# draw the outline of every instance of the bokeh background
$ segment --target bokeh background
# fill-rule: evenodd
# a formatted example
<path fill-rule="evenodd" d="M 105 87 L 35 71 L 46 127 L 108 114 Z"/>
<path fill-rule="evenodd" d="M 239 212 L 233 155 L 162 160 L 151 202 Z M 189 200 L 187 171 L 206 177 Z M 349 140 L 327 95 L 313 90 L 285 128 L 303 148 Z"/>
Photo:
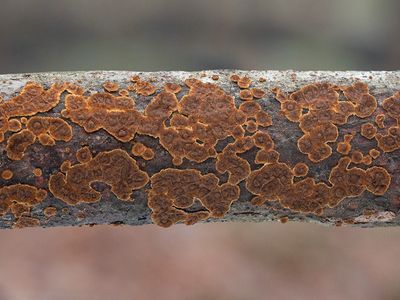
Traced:
<path fill-rule="evenodd" d="M 178 225 L 166 230 L 149 225 L 135 228 L 99 226 L 91 228 L 25 229 L 0 232 L 0 299 L 166 299 L 369 299 L 400 299 L 400 229 L 326 228 L 311 224 L 279 223 L 256 224 L 203 224 L 187 227 Z M 0 73 L 107 69 L 147 71 L 162 70 L 193 70 L 223 68 L 322 70 L 400 70 L 400 2 L 396 0 L 273 0 L 204 0 L 200 1 L 104 0 L 0 0 Z"/>

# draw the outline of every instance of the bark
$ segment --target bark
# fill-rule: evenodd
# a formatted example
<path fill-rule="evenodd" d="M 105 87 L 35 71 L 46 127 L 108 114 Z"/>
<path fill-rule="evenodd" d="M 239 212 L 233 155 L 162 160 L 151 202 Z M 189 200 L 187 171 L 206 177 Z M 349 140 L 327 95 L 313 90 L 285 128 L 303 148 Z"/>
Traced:
<path fill-rule="evenodd" d="M 343 155 L 336 152 L 337 141 L 343 141 L 343 134 L 355 129 L 359 132 L 361 124 L 368 121 L 373 122 L 375 114 L 367 118 L 350 117 L 348 123 L 339 127 L 339 137 L 335 143 L 329 143 L 333 150 L 333 154 L 329 158 L 317 163 L 310 162 L 305 154 L 299 152 L 296 143 L 302 133 L 297 123 L 289 121 L 280 115 L 280 106 L 270 89 L 277 87 L 290 94 L 305 85 L 323 82 L 340 85 L 350 85 L 357 81 L 367 82 L 371 93 L 378 101 L 378 112 L 386 112 L 381 109 L 382 101 L 400 90 L 400 71 L 387 72 L 383 71 L 312 71 L 308 72 L 288 71 L 259 71 L 217 70 L 199 72 L 182 72 L 178 71 L 150 72 L 105 71 L 0 75 L 0 95 L 4 98 L 4 102 L 17 95 L 27 82 L 32 81 L 42 84 L 47 88 L 54 82 L 76 82 L 89 92 L 103 91 L 102 84 L 107 81 L 118 82 L 121 88 L 125 88 L 130 84 L 129 79 L 134 75 L 139 75 L 141 79 L 152 83 L 160 91 L 165 83 L 177 83 L 185 88 L 184 80 L 191 77 L 216 84 L 229 94 L 234 96 L 236 105 L 244 102 L 239 97 L 239 88 L 229 79 L 232 74 L 247 76 L 252 79 L 252 86 L 265 90 L 266 96 L 256 101 L 273 116 L 274 124 L 267 128 L 275 143 L 275 148 L 280 154 L 281 160 L 293 166 L 295 162 L 304 161 L 310 168 L 309 174 L 318 181 L 328 182 L 329 173 Z M 240 198 L 234 202 L 226 215 L 221 218 L 210 218 L 201 222 L 222 222 L 233 221 L 240 222 L 283 221 L 300 221 L 313 222 L 328 225 L 345 225 L 369 227 L 382 226 L 392 226 L 400 224 L 399 210 L 400 206 L 399 173 L 400 151 L 396 151 L 384 153 L 371 164 L 385 167 L 391 176 L 391 184 L 384 195 L 375 195 L 366 191 L 360 196 L 346 198 L 333 208 L 325 208 L 321 215 L 310 213 L 300 213 L 283 207 L 277 202 L 268 202 L 260 206 L 253 205 L 250 201 L 253 195 L 246 189 L 244 180 L 240 184 Z M 120 201 L 105 184 L 96 184 L 95 188 L 102 193 L 101 201 L 93 203 L 81 203 L 70 205 L 58 199 L 50 192 L 42 202 L 32 207 L 28 216 L 41 222 L 32 224 L 44 227 L 89 225 L 96 224 L 116 224 L 139 225 L 152 223 L 150 210 L 147 204 L 147 192 L 150 187 L 150 181 L 143 189 L 133 191 L 134 201 Z M 0 160 L 1 170 L 12 169 L 13 177 L 9 180 L 0 179 L 2 186 L 23 183 L 48 190 L 48 181 L 51 175 L 60 170 L 61 163 L 67 158 L 76 163 L 75 152 L 85 144 L 95 153 L 117 149 L 125 149 L 129 154 L 132 142 L 122 143 L 102 129 L 89 134 L 80 126 L 64 118 L 73 128 L 73 139 L 68 142 L 56 142 L 55 146 L 47 147 L 36 143 L 30 146 L 22 160 L 10 160 L 6 154 L 7 140 L 12 133 L 8 132 L 0 146 L 3 153 Z M 170 155 L 160 144 L 158 139 L 144 135 L 137 135 L 134 141 L 139 141 L 153 149 L 156 153 L 155 158 L 147 161 L 135 157 L 141 170 L 151 176 L 163 169 L 177 167 L 172 164 Z M 221 174 L 215 170 L 215 159 L 209 159 L 202 163 L 196 163 L 185 160 L 179 169 L 194 168 L 204 173 L 215 173 L 222 182 L 226 181 L 227 174 Z M 371 147 L 376 147 L 376 142 L 367 140 L 358 134 L 352 141 L 352 147 L 366 154 Z M 0 218 L 0 228 L 15 228 L 17 219 L 11 211 Z M 146 97 L 132 94 L 136 102 L 136 108 L 142 112 L 154 95 Z M 37 114 L 43 116 L 60 117 L 60 112 L 64 107 L 64 93 L 60 103 L 50 111 Z M 261 165 L 254 165 L 255 150 L 241 156 L 248 160 L 252 170 L 258 169 Z M 48 217 L 44 213 L 44 209 L 49 206 L 57 208 L 55 216 Z M 31 171 L 35 168 L 41 168 L 42 176 L 34 176 Z M 222 147 L 232 140 L 226 140 L 218 144 Z M 265 78 L 266 82 L 259 82 L 258 78 Z M 218 75 L 218 80 L 212 79 L 212 75 Z M 68 146 L 70 154 L 64 154 Z M 366 169 L 367 165 L 358 167 Z"/>

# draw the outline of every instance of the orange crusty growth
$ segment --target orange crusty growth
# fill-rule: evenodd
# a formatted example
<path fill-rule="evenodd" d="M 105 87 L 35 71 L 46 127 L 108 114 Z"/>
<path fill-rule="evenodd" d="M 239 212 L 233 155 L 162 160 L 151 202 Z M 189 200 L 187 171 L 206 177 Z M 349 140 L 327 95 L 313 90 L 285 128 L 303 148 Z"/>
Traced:
<path fill-rule="evenodd" d="M 36 138 L 36 137 L 30 130 L 26 129 L 25 129 L 21 131 L 10 136 L 10 137 L 7 141 L 7 145 L 6 149 L 8 158 L 12 160 L 20 160 L 22 159 L 27 148 L 35 142 Z"/>
<path fill-rule="evenodd" d="M 246 77 L 242 77 L 237 81 L 237 85 L 242 89 L 246 89 L 250 87 L 251 83 L 251 82 L 250 78 Z"/>
<path fill-rule="evenodd" d="M 259 99 L 263 98 L 265 95 L 266 94 L 264 90 L 256 88 L 254 88 L 251 90 L 254 98 Z"/>
<path fill-rule="evenodd" d="M 48 218 L 54 217 L 57 213 L 57 208 L 52 206 L 50 206 L 46 207 L 43 211 L 44 215 Z"/>
<path fill-rule="evenodd" d="M 301 152 L 308 155 L 308 157 L 311 161 L 316 163 L 325 159 L 331 155 L 333 149 L 326 143 L 336 141 L 338 134 L 338 129 L 336 125 L 345 123 L 350 115 L 354 113 L 354 108 L 352 103 L 348 101 L 339 101 L 339 95 L 332 85 L 325 83 L 319 83 L 310 85 L 303 87 L 299 90 L 287 96 L 277 88 L 272 90 L 275 94 L 277 99 L 281 104 L 281 110 L 284 116 L 290 121 L 299 123 L 300 128 L 305 134 L 298 140 L 298 147 Z M 309 111 L 304 113 L 304 108 Z"/>
<path fill-rule="evenodd" d="M 378 144 L 378 147 L 384 151 L 385 152 L 392 152 L 396 150 L 400 149 L 400 127 L 398 126 L 392 126 L 387 130 L 387 134 L 384 135 L 380 133 L 375 134 L 375 138 Z"/>
<path fill-rule="evenodd" d="M 236 83 L 240 80 L 240 76 L 236 74 L 232 74 L 230 77 L 230 80 L 235 83 Z"/>
<path fill-rule="evenodd" d="M 363 158 L 363 153 L 357 150 L 356 150 L 352 152 L 351 158 L 352 162 L 358 164 L 362 162 Z"/>
<path fill-rule="evenodd" d="M 386 110 L 389 116 L 397 120 L 399 126 L 400 124 L 400 91 L 398 91 L 392 96 L 384 100 L 382 104 L 384 109 Z"/>
<path fill-rule="evenodd" d="M 368 139 L 373 139 L 375 136 L 377 132 L 377 128 L 371 123 L 364 123 L 366 124 L 362 124 L 361 129 L 361 135 Z"/>
<path fill-rule="evenodd" d="M 128 89 L 134 91 L 138 94 L 140 95 L 149 96 L 155 93 L 156 89 L 152 84 L 146 81 L 141 81 L 143 80 L 138 79 L 134 84 L 128 87 Z"/>
<path fill-rule="evenodd" d="M 21 122 L 17 119 L 10 119 L 8 124 L 9 126 L 9 128 L 8 129 L 13 132 L 17 132 L 22 129 L 22 127 Z"/>
<path fill-rule="evenodd" d="M 93 182 L 98 181 L 104 182 L 111 186 L 111 191 L 121 200 L 130 200 L 132 191 L 139 189 L 145 186 L 149 179 L 147 174 L 139 169 L 134 159 L 129 156 L 126 152 L 120 149 L 116 149 L 108 152 L 101 152 L 92 159 L 85 163 L 77 164 L 72 166 L 67 170 L 65 175 L 59 172 L 52 175 L 49 181 L 49 188 L 55 197 L 60 199 L 69 204 L 73 205 L 79 202 L 95 202 L 100 199 L 101 194 L 95 190 L 89 185 Z"/>
<path fill-rule="evenodd" d="M 305 86 L 299 90 L 287 96 L 276 87 L 272 90 L 275 94 L 277 99 L 281 104 L 281 110 L 284 116 L 290 121 L 299 123 L 300 129 L 305 133 L 298 141 L 298 147 L 301 152 L 308 155 L 308 158 L 313 162 L 317 163 L 327 158 L 332 154 L 332 150 L 328 143 L 336 141 L 338 137 L 338 130 L 337 125 L 343 125 L 352 114 L 362 118 L 369 116 L 374 112 L 377 106 L 377 101 L 369 92 L 366 84 L 358 82 L 351 86 L 342 88 L 345 95 L 349 101 L 339 101 L 339 96 L 335 86 L 325 83 L 318 83 Z M 347 152 L 347 145 L 342 144 L 338 147 L 338 151 L 342 151 Z M 309 110 L 304 114 L 304 109 Z"/>
<path fill-rule="evenodd" d="M 368 85 L 362 82 L 357 82 L 352 85 L 342 88 L 343 92 L 347 99 L 351 101 L 355 106 L 355 115 L 361 118 L 365 118 L 366 117 L 371 116 L 377 107 L 377 102 L 374 96 L 369 93 Z"/>
<path fill-rule="evenodd" d="M 67 95 L 65 99 L 65 110 L 61 111 L 63 116 L 69 118 L 74 122 L 81 126 L 88 132 L 93 132 L 102 128 L 117 139 L 123 142 L 129 141 L 138 133 L 145 134 L 157 137 L 163 126 L 163 123 L 177 107 L 177 99 L 174 94 L 166 92 L 161 92 L 152 99 L 151 103 L 147 106 L 144 115 L 135 109 L 135 104 L 133 99 L 129 97 L 116 96 L 106 93 L 97 93 L 87 97 L 79 95 Z"/>
<path fill-rule="evenodd" d="M 108 81 L 103 84 L 103 86 L 104 90 L 108 92 L 114 92 L 118 91 L 119 87 L 118 83 Z"/>
<path fill-rule="evenodd" d="M 86 147 L 83 147 L 76 152 L 76 157 L 79 163 L 85 163 L 89 162 L 92 158 L 92 154 L 89 148 L 90 147 L 84 146 Z"/>
<path fill-rule="evenodd" d="M 228 172 L 229 175 L 228 182 L 232 184 L 236 184 L 245 179 L 249 175 L 251 171 L 249 162 L 242 158 L 236 155 L 239 153 L 243 153 L 251 149 L 254 145 L 254 141 L 252 137 L 244 137 L 238 139 L 233 143 L 227 145 L 222 152 L 218 154 L 216 164 L 216 170 L 221 173 Z"/>
<path fill-rule="evenodd" d="M 202 162 L 211 157 L 216 157 L 215 147 L 218 141 L 232 135 L 236 126 L 244 124 L 246 120 L 246 116 L 240 111 L 235 106 L 233 97 L 228 95 L 220 88 L 216 85 L 211 83 L 204 83 L 196 79 L 187 79 L 185 82 L 190 89 L 188 94 L 184 95 L 178 105 L 178 112 L 175 112 L 171 119 L 171 126 L 162 129 L 160 133 L 160 143 L 172 156 L 174 165 L 180 165 L 184 158 L 197 162 Z"/>
<path fill-rule="evenodd" d="M 27 129 L 34 133 L 38 137 L 44 135 L 48 135 L 52 139 L 56 141 L 62 141 L 69 142 L 72 138 L 72 127 L 64 120 L 60 118 L 52 117 L 44 117 L 34 116 L 29 119 L 27 123 Z"/>
<path fill-rule="evenodd" d="M 49 89 L 45 90 L 41 84 L 30 82 L 25 85 L 20 94 L 4 102 L 0 102 L 0 142 L 4 140 L 4 133 L 10 129 L 9 118 L 21 116 L 30 116 L 40 112 L 45 112 L 55 107 L 59 103 L 60 99 L 61 93 L 65 91 L 66 85 L 55 83 Z M 15 124 L 11 124 L 11 129 L 15 129 Z"/>
<path fill-rule="evenodd" d="M 293 172 L 294 176 L 298 177 L 302 177 L 306 176 L 309 170 L 309 168 L 305 163 L 299 162 L 301 163 L 297 163 L 293 168 Z"/>
<path fill-rule="evenodd" d="M 347 168 L 352 160 L 348 157 L 342 157 L 339 162 L 331 171 L 329 178 L 330 186 L 322 182 L 316 184 L 314 179 L 308 177 L 300 181 L 294 183 L 292 170 L 284 163 L 277 162 L 266 164 L 260 169 L 253 171 L 246 180 L 246 186 L 249 191 L 257 196 L 251 200 L 253 204 L 260 205 L 268 201 L 278 201 L 285 207 L 297 211 L 305 212 L 322 213 L 323 208 L 328 207 L 334 207 L 346 197 L 353 197 L 360 196 L 366 189 L 376 195 L 384 195 L 390 184 L 391 178 L 387 171 L 381 167 L 373 167 L 366 170 L 358 168 Z"/>
<path fill-rule="evenodd" d="M 175 94 L 180 92 L 181 90 L 181 86 L 179 84 L 171 83 L 166 83 L 164 86 L 164 90 L 169 93 L 173 93 Z"/>
<path fill-rule="evenodd" d="M 44 200 L 47 195 L 46 191 L 29 185 L 23 184 L 14 184 L 16 185 L 5 186 L 0 189 L 0 215 L 6 214 L 9 210 L 14 202 L 17 203 L 22 204 L 26 206 L 31 207 L 38 204 Z"/>
<path fill-rule="evenodd" d="M 33 171 L 34 176 L 38 177 L 42 176 L 42 170 L 39 168 L 35 168 Z"/>
<path fill-rule="evenodd" d="M 200 163 L 211 157 L 216 157 L 215 146 L 219 140 L 235 135 L 240 136 L 247 118 L 255 118 L 256 126 L 270 126 L 273 122 L 268 113 L 263 111 L 258 103 L 243 103 L 239 109 L 235 108 L 234 98 L 226 93 L 217 85 L 210 83 L 204 83 L 199 80 L 191 78 L 186 80 L 185 84 L 189 87 L 189 91 L 179 102 L 174 94 L 169 92 L 159 92 L 145 109 L 143 113 L 136 110 L 133 99 L 126 97 L 119 97 L 106 93 L 99 93 L 86 97 L 79 95 L 67 95 L 65 99 L 65 109 L 61 114 L 84 128 L 88 132 L 93 132 L 102 128 L 119 140 L 125 142 L 132 140 L 137 133 L 159 138 L 160 144 L 171 154 L 174 165 L 180 165 L 184 158 Z M 171 122 L 168 126 L 164 123 L 169 117 Z M 150 158 L 150 149 L 145 157 Z"/>
<path fill-rule="evenodd" d="M 381 127 L 381 129 L 385 127 L 384 120 L 385 122 L 385 115 L 383 114 L 378 114 L 377 116 L 376 114 L 375 121 L 375 122 L 380 129 Z"/>
<path fill-rule="evenodd" d="M 28 215 L 30 212 L 31 207 L 28 205 L 23 203 L 13 202 L 10 207 L 10 209 L 15 218 L 19 218 L 24 215 Z"/>
<path fill-rule="evenodd" d="M 251 90 L 247 89 L 242 89 L 244 90 L 241 90 L 239 95 L 240 99 L 247 101 L 249 101 L 253 99 L 253 94 Z"/>
<path fill-rule="evenodd" d="M 351 144 L 346 142 L 339 142 L 337 145 L 337 149 L 336 149 L 338 153 L 345 155 L 349 154 L 351 150 Z"/>
<path fill-rule="evenodd" d="M 233 201 L 236 201 L 239 197 L 239 187 L 230 183 L 226 183 L 219 185 L 219 179 L 213 174 L 202 175 L 199 171 L 191 169 L 184 170 L 172 169 L 164 169 L 151 177 L 151 188 L 148 194 L 148 204 L 152 211 L 152 219 L 155 224 L 165 227 L 168 227 L 177 222 L 183 222 L 187 224 L 193 224 L 200 220 L 206 219 L 211 216 L 214 217 L 222 217 L 229 209 Z M 203 207 L 202 209 L 194 212 L 190 212 L 184 211 L 193 205 L 195 198 L 199 200 Z"/>
<path fill-rule="evenodd" d="M 131 149 L 131 152 L 133 155 L 141 157 L 146 160 L 150 160 L 154 158 L 154 151 L 150 148 L 139 142 L 138 142 L 134 144 Z"/>
<path fill-rule="evenodd" d="M 5 180 L 10 180 L 13 176 L 13 172 L 11 170 L 5 169 L 7 170 L 3 170 L 1 174 L 1 177 Z"/>
<path fill-rule="evenodd" d="M 56 141 L 70 141 L 72 138 L 72 129 L 70 125 L 60 118 L 34 116 L 27 121 L 27 128 L 15 133 L 8 139 L 6 148 L 8 157 L 13 160 L 20 160 L 22 159 L 27 148 L 35 142 L 37 137 L 41 144 L 46 145 L 54 145 Z"/>
<path fill-rule="evenodd" d="M 369 150 L 369 155 L 374 159 L 378 158 L 380 155 L 380 151 L 376 149 L 373 149 Z"/>

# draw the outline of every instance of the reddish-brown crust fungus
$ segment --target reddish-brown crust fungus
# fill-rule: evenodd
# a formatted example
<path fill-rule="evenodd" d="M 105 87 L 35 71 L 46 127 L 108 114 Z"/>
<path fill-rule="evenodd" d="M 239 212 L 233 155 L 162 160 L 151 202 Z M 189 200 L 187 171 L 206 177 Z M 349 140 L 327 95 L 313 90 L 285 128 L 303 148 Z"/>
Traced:
<path fill-rule="evenodd" d="M 4 133 L 10 129 L 9 118 L 13 117 L 30 116 L 40 112 L 45 112 L 55 107 L 59 103 L 61 94 L 65 91 L 67 85 L 55 83 L 49 89 L 45 90 L 41 84 L 30 82 L 25 85 L 20 93 L 7 101 L 0 103 L 0 143 L 4 138 Z M 16 129 L 15 124 L 11 124 L 11 129 Z"/>
<path fill-rule="evenodd" d="M 385 152 L 392 152 L 396 150 L 400 149 L 400 127 L 398 126 L 392 126 L 387 130 L 387 134 L 376 133 L 375 138 L 377 142 L 379 148 Z"/>
<path fill-rule="evenodd" d="M 39 168 L 35 168 L 33 171 L 34 176 L 38 177 L 42 176 L 42 170 Z"/>
<path fill-rule="evenodd" d="M 251 83 L 251 81 L 249 77 L 242 77 L 237 81 L 237 85 L 242 89 L 246 89 L 250 87 Z"/>
<path fill-rule="evenodd" d="M 97 154 L 94 158 L 85 163 L 76 164 L 72 166 L 67 170 L 65 175 L 60 172 L 51 175 L 49 182 L 49 188 L 54 196 L 69 204 L 73 205 L 79 202 L 97 202 L 102 195 L 90 186 L 91 182 L 100 181 L 106 183 L 111 186 L 111 191 L 121 200 L 130 200 L 132 192 L 145 186 L 149 179 L 147 174 L 139 169 L 135 160 L 124 151 L 120 149 L 114 149 L 114 150 Z"/>
<path fill-rule="evenodd" d="M 240 76 L 236 74 L 232 74 L 230 77 L 230 80 L 235 83 L 236 83 L 240 80 Z"/>
<path fill-rule="evenodd" d="M 382 104 L 383 108 L 386 110 L 388 115 L 393 118 L 397 120 L 399 126 L 400 124 L 400 91 L 398 91 L 392 96 L 384 100 Z"/>
<path fill-rule="evenodd" d="M 128 89 L 136 92 L 136 93 L 140 95 L 149 96 L 155 93 L 156 89 L 150 82 L 143 81 L 139 79 L 134 83 L 134 85 L 133 86 L 129 86 Z"/>
<path fill-rule="evenodd" d="M 3 170 L 1 174 L 1 177 L 5 180 L 10 180 L 13 176 L 13 172 L 11 170 L 5 169 L 7 170 Z"/>
<path fill-rule="evenodd" d="M 0 215 L 3 215 L 7 213 L 11 207 L 13 203 L 17 203 L 22 204 L 29 207 L 29 208 L 40 203 L 46 198 L 47 194 L 45 190 L 34 187 L 29 185 L 23 184 L 14 184 L 16 185 L 5 186 L 0 189 Z"/>
<path fill-rule="evenodd" d="M 29 119 L 26 125 L 28 130 L 29 130 L 33 133 L 38 137 L 42 135 L 48 135 L 52 139 L 56 141 L 62 141 L 67 142 L 72 139 L 72 127 L 64 120 L 60 118 L 52 117 L 44 117 L 34 116 Z"/>
<path fill-rule="evenodd" d="M 9 126 L 9 131 L 16 132 L 17 132 L 22 129 L 22 126 L 20 121 L 16 119 L 10 119 L 8 124 Z"/>
<path fill-rule="evenodd" d="M 258 88 L 254 88 L 251 90 L 254 98 L 259 99 L 263 98 L 265 95 L 266 94 L 264 90 Z"/>
<path fill-rule="evenodd" d="M 112 82 L 108 81 L 103 84 L 103 86 L 104 90 L 108 92 L 114 92 L 118 91 L 119 87 L 119 84 L 115 82 Z"/>
<path fill-rule="evenodd" d="M 346 142 L 339 142 L 337 145 L 337 149 L 336 149 L 338 153 L 345 155 L 349 154 L 351 150 L 351 144 Z"/>
<path fill-rule="evenodd" d="M 229 209 L 232 203 L 239 198 L 239 187 L 230 183 L 226 183 L 219 185 L 219 179 L 213 174 L 202 175 L 199 171 L 191 169 L 184 170 L 172 169 L 165 169 L 151 176 L 151 188 L 148 194 L 148 204 L 152 211 L 152 219 L 155 224 L 165 227 L 168 227 L 177 222 L 183 222 L 187 224 L 193 224 L 200 220 L 206 219 L 209 217 L 222 217 Z M 195 199 L 199 200 L 203 208 L 194 212 L 187 211 L 194 203 Z"/>
<path fill-rule="evenodd" d="M 377 106 L 377 102 L 374 96 L 369 93 L 369 89 L 367 84 L 362 82 L 357 82 L 352 85 L 342 88 L 344 94 L 348 100 L 355 104 L 355 115 L 361 118 L 365 118 L 371 115 L 376 110 Z"/>
<path fill-rule="evenodd" d="M 154 151 L 150 148 L 139 142 L 138 142 L 134 144 L 131 149 L 131 152 L 133 155 L 141 157 L 146 160 L 150 160 L 154 158 Z"/>
<path fill-rule="evenodd" d="M 10 136 L 11 137 L 7 140 L 7 144 L 6 149 L 8 158 L 12 160 L 20 160 L 22 159 L 27 148 L 35 142 L 36 138 L 36 137 L 30 130 L 26 129 L 25 129 L 21 131 Z"/>
<path fill-rule="evenodd" d="M 348 157 L 343 157 L 339 162 L 332 170 L 329 177 L 330 186 L 322 182 L 316 183 L 313 178 L 308 177 L 300 181 L 293 182 L 294 175 L 293 171 L 284 163 L 275 162 L 266 164 L 261 168 L 252 172 L 246 180 L 246 186 L 249 191 L 257 196 L 252 199 L 252 203 L 256 205 L 261 205 L 267 201 L 278 201 L 285 207 L 295 211 L 305 212 L 312 212 L 320 215 L 325 207 L 334 207 L 347 197 L 353 197 L 360 196 L 366 189 L 372 193 L 379 195 L 385 193 L 389 186 L 391 177 L 387 171 L 381 167 L 373 167 L 366 170 L 355 168 L 347 168 L 352 160 Z"/>
<path fill-rule="evenodd" d="M 293 168 L 293 172 L 294 176 L 298 177 L 302 177 L 306 176 L 309 170 L 309 168 L 305 163 L 299 162 L 301 163 L 297 163 Z"/>
<path fill-rule="evenodd" d="M 223 173 L 228 172 L 229 176 L 228 178 L 228 182 L 235 185 L 246 178 L 250 174 L 251 170 L 249 162 L 242 158 L 237 155 L 237 153 L 243 153 L 251 149 L 254 145 L 254 141 L 252 137 L 244 137 L 238 139 L 233 143 L 227 145 L 222 152 L 217 155 L 217 159 L 215 164 L 217 172 Z"/>
<path fill-rule="evenodd" d="M 353 152 L 351 156 L 351 159 L 353 163 L 358 164 L 362 162 L 363 158 L 363 153 L 357 150 L 353 151 Z"/>
<path fill-rule="evenodd" d="M 76 153 L 76 157 L 79 163 L 85 163 L 89 162 L 92 158 L 92 154 L 88 146 L 87 146 L 80 148 Z"/>
<path fill-rule="evenodd" d="M 384 120 L 385 122 L 385 115 L 383 114 L 378 114 L 377 116 L 376 114 L 375 121 L 375 122 L 380 129 L 381 127 L 381 129 L 385 127 Z"/>
<path fill-rule="evenodd" d="M 181 86 L 179 84 L 171 83 L 166 83 L 164 87 L 164 90 L 169 93 L 173 93 L 176 94 L 180 92 L 181 90 Z"/>
<path fill-rule="evenodd" d="M 375 136 L 377 132 L 377 128 L 371 123 L 365 123 L 361 125 L 361 135 L 368 139 L 373 139 Z"/>
<path fill-rule="evenodd" d="M 245 101 L 249 101 L 253 99 L 253 94 L 251 90 L 248 89 L 244 89 L 240 91 L 239 95 L 240 99 L 241 99 Z"/>
<path fill-rule="evenodd" d="M 49 207 L 44 208 L 43 212 L 46 217 L 49 218 L 54 217 L 57 213 L 57 208 L 52 206 L 47 206 Z"/>
<path fill-rule="evenodd" d="M 319 162 L 327 158 L 332 154 L 332 150 L 328 143 L 336 141 L 338 137 L 338 130 L 337 126 L 346 123 L 349 116 L 355 114 L 355 107 L 353 103 L 349 101 L 339 101 L 339 95 L 336 91 L 335 87 L 327 83 L 317 83 L 303 87 L 298 91 L 294 92 L 288 96 L 283 93 L 280 89 L 276 88 L 272 90 L 275 94 L 277 99 L 281 104 L 281 110 L 284 116 L 290 121 L 299 123 L 300 129 L 305 133 L 298 141 L 298 147 L 301 152 L 308 155 L 308 158 L 315 163 Z M 304 109 L 308 110 L 304 114 Z"/>
<path fill-rule="evenodd" d="M 373 149 L 369 150 L 369 155 L 374 159 L 378 158 L 380 155 L 380 151 L 376 149 Z"/>

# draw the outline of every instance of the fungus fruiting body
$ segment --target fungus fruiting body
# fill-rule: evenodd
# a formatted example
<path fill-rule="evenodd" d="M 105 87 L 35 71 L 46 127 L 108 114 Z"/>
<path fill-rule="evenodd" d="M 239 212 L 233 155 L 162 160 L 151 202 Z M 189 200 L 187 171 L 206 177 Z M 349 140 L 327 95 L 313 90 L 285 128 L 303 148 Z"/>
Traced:
<path fill-rule="evenodd" d="M 111 186 L 111 191 L 115 194 L 118 199 L 127 201 L 131 199 L 132 191 L 142 188 L 149 180 L 147 173 L 140 170 L 137 165 L 135 160 L 124 151 L 120 149 L 116 149 L 111 151 L 98 153 L 93 159 L 85 159 L 85 162 L 70 166 L 65 173 L 59 172 L 52 175 L 49 180 L 49 189 L 56 198 L 60 199 L 69 204 L 75 204 L 79 202 L 97 202 L 102 195 L 90 186 L 91 182 L 99 181 L 104 182 Z"/>

